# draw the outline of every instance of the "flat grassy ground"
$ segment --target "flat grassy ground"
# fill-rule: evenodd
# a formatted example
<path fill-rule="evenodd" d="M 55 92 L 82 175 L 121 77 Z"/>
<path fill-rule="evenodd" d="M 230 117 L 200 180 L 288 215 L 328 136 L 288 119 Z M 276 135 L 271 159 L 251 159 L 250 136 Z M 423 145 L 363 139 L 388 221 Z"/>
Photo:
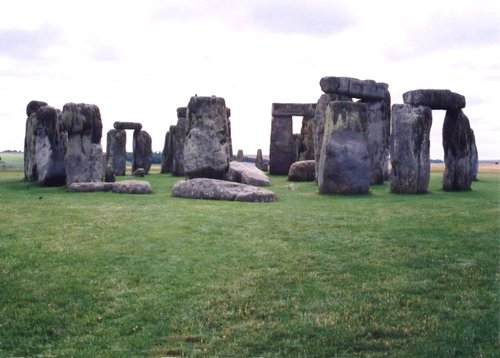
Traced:
<path fill-rule="evenodd" d="M 69 193 L 63 188 L 42 188 L 22 181 L 23 171 L 0 171 L 0 357 L 162 357 L 166 356 L 277 357 L 496 357 L 500 349 L 499 328 L 499 300 L 500 174 L 481 172 L 470 193 L 447 193 L 440 190 L 441 173 L 433 172 L 429 194 L 413 196 L 388 194 L 388 185 L 374 186 L 370 195 L 353 197 L 322 196 L 313 183 L 297 183 L 292 191 L 285 177 L 272 177 L 272 188 L 280 197 L 277 203 L 245 203 L 190 200 L 170 197 L 170 190 L 178 178 L 156 173 L 147 176 L 155 192 L 146 196 L 106 193 Z"/>

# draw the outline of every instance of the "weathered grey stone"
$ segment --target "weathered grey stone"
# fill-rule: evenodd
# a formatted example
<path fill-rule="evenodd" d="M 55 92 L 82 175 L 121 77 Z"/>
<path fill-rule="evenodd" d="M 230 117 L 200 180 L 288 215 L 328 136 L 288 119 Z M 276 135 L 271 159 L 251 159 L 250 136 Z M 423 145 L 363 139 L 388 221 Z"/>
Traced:
<path fill-rule="evenodd" d="M 137 168 L 136 170 L 132 172 L 132 176 L 143 177 L 147 174 L 144 168 Z"/>
<path fill-rule="evenodd" d="M 30 101 L 27 106 L 26 110 L 27 116 L 25 127 L 24 154 L 24 178 L 26 181 L 35 182 L 38 180 L 38 172 L 37 172 L 35 155 L 36 151 L 37 123 L 36 111 L 41 107 L 47 106 L 47 102 L 37 101 Z"/>
<path fill-rule="evenodd" d="M 466 107 L 466 102 L 465 97 L 459 94 L 446 89 L 421 89 L 409 91 L 403 94 L 403 102 L 406 104 L 410 104 L 416 106 L 420 105 L 429 107 L 432 109 L 456 110 Z"/>
<path fill-rule="evenodd" d="M 186 117 L 178 117 L 177 125 L 169 127 L 173 137 L 172 141 L 173 153 L 172 174 L 176 176 L 184 176 L 185 171 L 184 170 L 183 155 L 184 147 L 184 143 L 186 136 L 186 131 L 187 121 Z M 179 113 L 186 113 L 182 109 L 186 107 L 181 107 L 176 111 Z"/>
<path fill-rule="evenodd" d="M 112 183 L 116 181 L 116 176 L 113 168 L 111 164 L 108 163 L 105 168 L 105 176 L 104 181 L 108 183 Z"/>
<path fill-rule="evenodd" d="M 233 161 L 229 163 L 229 167 L 228 171 L 226 175 L 226 180 L 254 186 L 267 186 L 271 185 L 270 179 L 259 169 L 255 165 L 251 163 Z"/>
<path fill-rule="evenodd" d="M 443 190 L 448 191 L 466 191 L 471 190 L 472 173 L 471 162 L 471 155 L 473 139 L 469 121 L 467 117 L 462 110 L 448 110 L 445 116 L 442 130 L 444 154 L 445 168 L 443 176 Z"/>
<path fill-rule="evenodd" d="M 314 158 L 316 162 L 316 179 L 318 174 L 319 160 L 323 141 L 324 133 L 325 118 L 326 108 L 329 103 L 333 101 L 352 101 L 350 97 L 327 93 L 320 96 L 318 101 L 316 107 L 315 115 L 313 123 L 313 130 L 314 152 Z"/>
<path fill-rule="evenodd" d="M 242 151 L 241 149 L 237 151 L 236 161 L 240 161 L 240 162 L 244 160 L 244 156 L 243 149 Z"/>
<path fill-rule="evenodd" d="M 219 179 L 223 179 L 228 168 L 230 159 L 230 142 L 227 115 L 227 110 L 224 99 L 220 97 L 200 97 L 196 96 L 191 98 L 187 108 L 187 123 L 186 130 L 187 136 L 184 143 L 183 160 L 185 175 L 190 178 L 196 178 L 201 177 Z"/>
<path fill-rule="evenodd" d="M 305 160 L 303 161 L 298 161 L 292 164 L 289 170 L 288 177 L 288 181 L 315 181 L 315 160 Z"/>
<path fill-rule="evenodd" d="M 255 161 L 255 166 L 259 169 L 263 171 L 264 171 L 263 159 L 262 150 L 258 148 Z"/>
<path fill-rule="evenodd" d="M 132 168 L 132 172 L 134 172 L 139 168 L 143 168 L 146 174 L 148 174 L 151 167 L 152 159 L 152 143 L 151 136 L 145 131 L 134 131 L 133 138 L 133 153 Z"/>
<path fill-rule="evenodd" d="M 107 134 L 107 138 L 106 161 L 108 165 L 110 165 L 115 175 L 124 176 L 126 172 L 126 131 L 122 129 L 110 129 Z"/>
<path fill-rule="evenodd" d="M 140 194 L 148 194 L 152 192 L 152 188 L 149 182 L 145 181 L 133 180 L 125 180 L 123 181 L 115 182 L 112 191 L 116 193 Z"/>
<path fill-rule="evenodd" d="M 314 103 L 310 104 L 290 103 L 272 103 L 272 117 L 291 116 L 314 117 L 316 104 Z"/>
<path fill-rule="evenodd" d="M 46 186 L 53 186 L 64 185 L 66 180 L 66 171 L 64 159 L 67 145 L 67 135 L 62 126 L 61 111 L 49 106 L 42 106 L 35 113 L 37 125 L 37 130 L 35 150 L 35 157 L 37 173 L 37 180 L 39 185 Z"/>
<path fill-rule="evenodd" d="M 323 92 L 336 94 L 368 100 L 382 100 L 386 98 L 388 90 L 388 84 L 376 82 L 372 80 L 360 80 L 355 78 L 343 77 L 323 77 L 320 81 L 320 85 Z"/>
<path fill-rule="evenodd" d="M 71 184 L 67 187 L 68 191 L 73 192 L 89 192 L 108 191 L 112 191 L 114 183 L 110 182 L 76 182 Z"/>
<path fill-rule="evenodd" d="M 301 131 L 299 138 L 300 138 L 300 145 L 298 149 L 298 161 L 314 160 L 314 117 L 307 117 L 303 117 Z"/>
<path fill-rule="evenodd" d="M 139 131 L 142 129 L 142 125 L 141 123 L 133 122 L 120 122 L 116 121 L 118 122 L 114 122 L 113 127 L 118 130 L 125 130 L 127 129 L 132 130 Z"/>
<path fill-rule="evenodd" d="M 471 129 L 471 141 L 472 139 L 471 146 L 471 154 L 470 158 L 471 166 L 471 177 L 472 181 L 478 181 L 477 177 L 479 169 L 478 153 L 476 144 L 475 139 L 474 131 Z"/>
<path fill-rule="evenodd" d="M 104 177 L 105 160 L 103 154 L 100 142 L 102 134 L 102 123 L 99 109 L 96 105 L 68 103 L 64 105 L 62 116 L 63 126 L 68 134 L 68 140 L 65 158 L 66 176 L 66 184 L 69 185 L 76 182 L 89 182 L 102 181 Z"/>
<path fill-rule="evenodd" d="M 348 195 L 353 194 L 367 194 L 369 190 L 369 167 L 367 131 L 367 108 L 365 104 L 359 102 L 335 101 L 328 104 L 325 115 L 325 129 L 318 170 L 319 193 Z"/>
<path fill-rule="evenodd" d="M 293 122 L 291 116 L 277 116 L 272 118 L 271 131 L 269 165 L 269 173 L 275 175 L 287 175 L 290 166 L 296 159 L 296 152 L 293 133 Z"/>
<path fill-rule="evenodd" d="M 165 136 L 164 148 L 163 148 L 161 160 L 161 168 L 160 172 L 163 173 L 170 173 L 172 172 L 173 162 L 173 136 L 172 132 L 168 131 Z"/>
<path fill-rule="evenodd" d="M 382 184 L 387 177 L 389 161 L 389 148 L 390 126 L 390 95 L 384 100 L 375 100 L 361 101 L 367 105 L 368 124 L 367 128 L 368 142 L 368 152 L 370 163 L 370 184 Z"/>
<path fill-rule="evenodd" d="M 227 147 L 221 145 L 216 134 L 213 130 L 207 129 L 193 128 L 189 133 L 185 140 L 184 145 L 183 157 L 185 175 L 189 178 L 205 178 L 224 179 L 229 166 L 229 159 L 227 151 Z"/>
<path fill-rule="evenodd" d="M 432 121 L 432 112 L 430 108 L 425 106 L 415 106 L 404 104 L 396 104 L 392 106 L 392 131 L 390 139 L 390 153 L 392 170 L 390 191 L 393 193 L 410 194 L 427 193 L 430 176 L 430 156 L 429 152 L 430 144 L 430 132 Z"/>
<path fill-rule="evenodd" d="M 172 190 L 172 195 L 175 197 L 198 199 L 221 200 L 255 202 L 273 202 L 277 200 L 276 194 L 271 191 L 261 188 L 249 185 L 221 180 L 204 178 L 196 178 L 194 179 L 180 181 L 175 184 Z"/>

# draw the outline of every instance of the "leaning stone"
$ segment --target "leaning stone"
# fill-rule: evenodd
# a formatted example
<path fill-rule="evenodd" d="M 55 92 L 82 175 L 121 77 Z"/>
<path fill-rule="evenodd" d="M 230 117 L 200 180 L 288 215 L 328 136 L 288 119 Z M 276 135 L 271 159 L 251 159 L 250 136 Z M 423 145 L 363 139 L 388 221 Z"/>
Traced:
<path fill-rule="evenodd" d="M 268 190 L 244 184 L 213 179 L 203 178 L 197 178 L 195 179 L 185 180 L 177 182 L 172 189 L 172 196 L 177 197 L 196 199 L 223 200 L 234 201 L 257 202 L 273 202 L 277 200 L 276 194 Z"/>
<path fill-rule="evenodd" d="M 146 175 L 146 172 L 144 168 L 137 168 L 132 174 L 132 176 L 143 177 Z"/>
<path fill-rule="evenodd" d="M 448 110 L 444 118 L 442 135 L 443 139 L 444 156 L 445 168 L 443 176 L 443 191 L 469 191 L 471 188 L 472 175 L 471 160 L 471 154 L 473 142 L 472 131 L 467 117 L 462 110 Z"/>
<path fill-rule="evenodd" d="M 355 194 L 367 194 L 369 190 L 369 167 L 367 131 L 367 106 L 360 102 L 343 102 L 330 102 L 327 107 L 325 118 L 325 130 L 318 171 L 318 184 L 320 193 L 348 195 Z"/>
<path fill-rule="evenodd" d="M 289 171 L 288 176 L 289 181 L 315 181 L 315 160 L 306 160 L 304 161 L 299 161 L 292 164 Z"/>
<path fill-rule="evenodd" d="M 126 130 L 126 129 L 139 131 L 142 129 L 142 125 L 141 123 L 133 122 L 114 122 L 113 127 L 116 129 L 122 130 Z"/>
<path fill-rule="evenodd" d="M 393 193 L 408 194 L 418 194 L 427 192 L 430 175 L 430 132 L 432 121 L 432 112 L 430 108 L 425 106 L 415 106 L 404 104 L 394 104 L 392 107 L 392 131 L 390 141 L 390 153 L 392 170 L 390 191 Z"/>
<path fill-rule="evenodd" d="M 382 100 L 387 97 L 388 85 L 384 83 L 380 83 L 372 80 L 360 80 L 355 78 L 345 77 L 323 77 L 320 81 L 320 85 L 323 92 L 336 94 L 368 100 L 373 100 L 375 99 Z"/>
<path fill-rule="evenodd" d="M 403 102 L 406 104 L 410 104 L 416 106 L 426 106 L 432 109 L 457 110 L 466 107 L 466 101 L 464 96 L 446 89 L 420 89 L 418 90 L 408 91 L 403 94 Z"/>
<path fill-rule="evenodd" d="M 226 180 L 254 186 L 267 186 L 271 185 L 270 179 L 259 169 L 255 165 L 251 163 L 233 161 L 229 163 L 229 167 L 228 171 L 226 175 Z"/>
<path fill-rule="evenodd" d="M 471 148 L 471 153 L 470 158 L 471 164 L 471 177 L 472 181 L 478 181 L 477 177 L 479 169 L 478 153 L 476 144 L 475 139 L 474 131 L 471 129 L 471 135 L 472 139 Z"/>
<path fill-rule="evenodd" d="M 125 180 L 123 181 L 115 182 L 112 191 L 116 193 L 140 194 L 148 194 L 152 192 L 152 188 L 149 182 L 145 181 L 133 180 Z"/>
<path fill-rule="evenodd" d="M 80 182 L 76 183 L 76 182 L 71 184 L 67 187 L 68 191 L 73 192 L 90 192 L 107 191 L 111 191 L 113 188 L 113 183 L 101 182 Z"/>

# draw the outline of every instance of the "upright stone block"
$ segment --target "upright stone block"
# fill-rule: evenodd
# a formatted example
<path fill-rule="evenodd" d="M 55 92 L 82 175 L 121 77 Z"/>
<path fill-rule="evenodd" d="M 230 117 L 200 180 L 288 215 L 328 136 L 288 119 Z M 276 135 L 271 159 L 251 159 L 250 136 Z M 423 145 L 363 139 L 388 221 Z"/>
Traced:
<path fill-rule="evenodd" d="M 62 126 L 62 120 L 61 111 L 49 106 L 43 106 L 36 111 L 37 125 L 37 129 L 35 157 L 37 172 L 37 180 L 39 185 L 46 186 L 55 186 L 64 185 L 66 181 L 66 171 L 64 159 L 67 146 L 67 135 Z"/>
<path fill-rule="evenodd" d="M 68 143 L 65 158 L 65 164 L 67 177 L 66 182 L 67 185 L 77 182 L 90 182 L 101 181 L 104 179 L 105 161 L 100 141 L 102 136 L 102 123 L 99 109 L 96 105 L 80 103 L 81 104 L 70 103 L 64 104 L 62 116 L 63 126 L 68 134 Z"/>
<path fill-rule="evenodd" d="M 430 132 L 432 121 L 432 112 L 430 108 L 425 106 L 415 106 L 404 104 L 394 104 L 392 107 L 392 131 L 390 139 L 390 153 L 392 169 L 390 192 L 394 193 L 409 194 L 427 193 L 430 176 L 430 156 L 429 152 L 430 144 Z"/>
<path fill-rule="evenodd" d="M 172 141 L 173 155 L 172 174 L 176 176 L 184 176 L 185 173 L 184 168 L 183 154 L 184 148 L 184 143 L 187 133 L 186 134 L 187 126 L 187 107 L 178 107 L 177 110 L 177 123 L 175 126 L 171 126 L 170 129 L 173 137 Z"/>
<path fill-rule="evenodd" d="M 445 168 L 443 176 L 443 190 L 448 191 L 467 191 L 471 189 L 472 174 L 471 161 L 471 157 L 473 142 L 472 131 L 467 117 L 462 110 L 447 110 L 443 125 L 443 141 Z"/>
<path fill-rule="evenodd" d="M 328 104 L 333 101 L 351 101 L 351 97 L 342 96 L 335 94 L 330 94 L 326 93 L 326 94 L 321 95 L 315 107 L 315 114 L 313 124 L 313 129 L 314 155 L 314 159 L 316 163 L 315 174 L 316 178 L 318 177 L 318 173 L 319 161 L 324 134 L 325 118 L 326 109 Z"/>
<path fill-rule="evenodd" d="M 36 151 L 37 123 L 37 118 L 36 113 L 39 108 L 47 105 L 47 103 L 42 101 L 30 101 L 27 106 L 26 111 L 27 117 L 25 127 L 24 154 L 24 177 L 26 181 L 32 182 L 36 182 L 38 179 L 38 173 L 36 165 L 36 161 L 35 157 Z"/>
<path fill-rule="evenodd" d="M 269 168 L 269 173 L 273 175 L 288 175 L 288 172 L 291 165 L 296 159 L 294 140 L 292 116 L 279 116 L 279 117 L 272 117 L 271 128 Z"/>
<path fill-rule="evenodd" d="M 267 168 L 264 168 L 263 157 L 262 150 L 258 148 L 255 161 L 255 166 L 259 169 L 263 171 L 267 171 Z"/>
<path fill-rule="evenodd" d="M 173 136 L 172 132 L 168 131 L 166 132 L 165 138 L 164 145 L 162 153 L 161 162 L 161 173 L 172 173 L 173 161 Z"/>
<path fill-rule="evenodd" d="M 471 164 L 471 177 L 472 181 L 478 181 L 477 177 L 479 169 L 478 153 L 475 138 L 474 132 L 475 131 L 471 130 L 472 143 L 471 144 L 471 154 L 470 158 Z"/>
<path fill-rule="evenodd" d="M 134 172 L 140 168 L 144 169 L 145 174 L 148 174 L 151 167 L 152 159 L 152 143 L 151 136 L 147 132 L 142 130 L 139 131 L 135 130 L 133 136 L 133 153 L 132 172 Z"/>
<path fill-rule="evenodd" d="M 325 125 L 323 142 L 320 155 L 318 174 L 319 193 L 348 195 L 353 194 L 368 194 L 370 181 L 369 174 L 368 144 L 367 133 L 367 107 L 364 103 L 343 101 L 336 101 L 328 103 L 325 114 Z"/>
<path fill-rule="evenodd" d="M 301 161 L 310 160 L 314 160 L 314 116 L 303 116 L 300 137 L 300 144 L 298 160 Z"/>
<path fill-rule="evenodd" d="M 190 178 L 201 178 L 223 179 L 229 167 L 230 157 L 230 141 L 227 115 L 227 111 L 224 98 L 212 96 L 213 97 L 203 97 L 195 96 L 190 99 L 187 109 L 187 125 L 183 156 L 184 168 L 186 176 Z"/>
<path fill-rule="evenodd" d="M 126 131 L 123 129 L 112 129 L 107 132 L 107 138 L 106 161 L 114 175 L 124 176 L 126 172 Z"/>

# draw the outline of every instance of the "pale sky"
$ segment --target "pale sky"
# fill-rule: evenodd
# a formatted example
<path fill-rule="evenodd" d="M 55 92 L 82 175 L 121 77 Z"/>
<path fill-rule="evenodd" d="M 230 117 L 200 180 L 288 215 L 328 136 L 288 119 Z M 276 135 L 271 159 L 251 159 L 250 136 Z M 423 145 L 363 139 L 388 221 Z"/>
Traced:
<path fill-rule="evenodd" d="M 27 102 L 40 99 L 59 109 L 69 102 L 97 104 L 100 108 L 103 124 L 103 146 L 105 150 L 106 134 L 116 120 L 140 122 L 153 138 L 153 151 L 162 151 L 166 130 L 177 122 L 176 108 L 187 105 L 192 95 L 224 97 L 231 112 L 233 150 L 243 149 L 245 154 L 255 154 L 259 148 L 268 154 L 271 124 L 271 103 L 276 102 L 315 103 L 322 93 L 318 81 L 325 76 L 346 76 L 388 83 L 393 103 L 402 103 L 402 93 L 421 88 L 449 89 L 466 97 L 467 105 L 464 110 L 475 132 L 480 159 L 500 159 L 500 0 L 421 0 L 417 1 L 387 0 L 211 0 L 94 0 L 1 0 L 0 8 L 0 150 L 23 150 Z M 431 138 L 431 158 L 443 158 L 441 133 L 444 111 L 434 111 Z M 295 118 L 293 132 L 300 132 L 301 118 Z M 128 148 L 131 149 L 132 133 L 128 133 Z"/>

